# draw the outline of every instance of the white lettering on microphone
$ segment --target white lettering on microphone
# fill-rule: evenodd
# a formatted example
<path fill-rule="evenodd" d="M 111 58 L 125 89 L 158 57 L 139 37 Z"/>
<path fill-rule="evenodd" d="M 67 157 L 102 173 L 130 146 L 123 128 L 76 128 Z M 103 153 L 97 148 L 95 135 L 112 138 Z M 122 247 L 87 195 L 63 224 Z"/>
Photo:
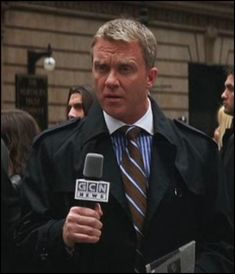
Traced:
<path fill-rule="evenodd" d="M 110 183 L 108 182 L 101 181 L 97 181 L 81 179 L 77 179 L 76 181 L 75 194 L 75 199 L 79 200 L 83 200 L 99 202 L 108 202 L 109 195 L 109 191 Z"/>

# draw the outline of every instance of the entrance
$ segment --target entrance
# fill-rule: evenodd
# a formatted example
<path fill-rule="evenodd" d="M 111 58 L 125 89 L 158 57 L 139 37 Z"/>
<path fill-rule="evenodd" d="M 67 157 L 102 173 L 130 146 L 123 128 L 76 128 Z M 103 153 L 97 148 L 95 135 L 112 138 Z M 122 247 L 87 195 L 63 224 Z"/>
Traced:
<path fill-rule="evenodd" d="M 222 103 L 221 99 L 221 95 L 224 89 L 224 83 L 226 79 L 226 75 L 225 71 L 224 66 L 216 65 L 209 65 L 201 64 L 189 63 L 189 124 L 202 131 L 212 137 L 215 129 L 217 126 L 217 112 L 219 107 Z"/>

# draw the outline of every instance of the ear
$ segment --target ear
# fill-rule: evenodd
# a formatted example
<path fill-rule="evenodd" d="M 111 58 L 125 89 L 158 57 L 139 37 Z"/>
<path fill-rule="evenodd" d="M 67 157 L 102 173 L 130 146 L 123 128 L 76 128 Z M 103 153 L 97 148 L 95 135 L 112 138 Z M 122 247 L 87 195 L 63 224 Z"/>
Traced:
<path fill-rule="evenodd" d="M 154 68 L 149 69 L 147 77 L 147 88 L 150 89 L 151 89 L 155 82 L 157 78 L 158 74 L 158 69 L 156 67 L 152 67 Z"/>

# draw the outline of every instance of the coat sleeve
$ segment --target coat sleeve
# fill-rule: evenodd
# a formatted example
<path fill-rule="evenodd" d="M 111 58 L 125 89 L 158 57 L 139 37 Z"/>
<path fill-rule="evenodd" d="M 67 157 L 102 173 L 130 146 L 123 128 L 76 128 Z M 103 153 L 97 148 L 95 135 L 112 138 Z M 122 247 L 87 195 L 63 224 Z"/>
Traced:
<path fill-rule="evenodd" d="M 206 169 L 205 173 L 207 185 L 205 198 L 204 201 L 204 212 L 202 212 L 202 223 L 201 240 L 198 244 L 196 250 L 197 258 L 195 270 L 196 273 L 234 273 L 234 243 L 232 240 L 234 231 L 233 230 L 232 221 L 229 216 L 231 216 L 229 202 L 228 191 L 226 185 L 223 167 L 217 150 L 210 146 L 211 153 L 206 154 L 210 156 L 206 160 Z"/>
<path fill-rule="evenodd" d="M 181 150 L 179 156 L 180 161 L 178 167 L 185 182 L 188 187 L 193 193 L 200 194 L 201 198 L 198 207 L 200 211 L 197 230 L 196 258 L 195 273 L 234 273 L 234 233 L 231 209 L 229 205 L 229 195 L 225 178 L 225 174 L 222 162 L 216 145 L 209 136 L 198 130 L 190 126 L 175 120 L 175 124 L 180 133 Z"/>
<path fill-rule="evenodd" d="M 35 145 L 30 159 L 22 185 L 23 213 L 18 228 L 17 226 L 16 241 L 18 246 L 21 250 L 28 263 L 30 262 L 30 269 L 33 273 L 35 271 L 46 272 L 63 272 L 68 271 L 66 262 L 70 259 L 65 249 L 62 237 L 62 233 L 65 216 L 56 214 L 52 204 L 51 196 L 53 192 L 53 184 L 55 180 L 53 170 L 51 146 L 42 141 L 39 146 Z M 62 207 L 66 206 L 58 199 L 58 203 Z"/>

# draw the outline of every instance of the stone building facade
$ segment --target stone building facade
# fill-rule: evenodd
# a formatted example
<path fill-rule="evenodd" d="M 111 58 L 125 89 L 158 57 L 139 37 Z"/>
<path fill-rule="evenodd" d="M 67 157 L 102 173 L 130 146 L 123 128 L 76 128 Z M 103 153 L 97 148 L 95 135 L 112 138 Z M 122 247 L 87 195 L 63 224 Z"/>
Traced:
<path fill-rule="evenodd" d="M 78 84 L 92 84 L 90 48 L 90 43 L 93 35 L 101 24 L 107 20 L 121 16 L 129 16 L 144 20 L 156 36 L 158 43 L 158 54 L 156 62 L 159 72 L 159 77 L 151 93 L 167 115 L 173 119 L 183 115 L 188 117 L 189 113 L 188 94 L 189 96 L 188 73 L 188 63 L 196 63 L 222 65 L 234 64 L 234 1 L 228 1 L 2 1 L 1 6 L 2 25 L 1 35 L 1 108 L 11 108 L 15 106 L 15 74 L 27 73 L 27 50 L 41 51 L 45 50 L 50 42 L 53 52 L 53 56 L 56 60 L 56 70 L 48 72 L 43 69 L 43 58 L 36 63 L 36 75 L 48 75 L 48 113 L 49 127 L 65 120 L 65 106 L 69 87 Z"/>

